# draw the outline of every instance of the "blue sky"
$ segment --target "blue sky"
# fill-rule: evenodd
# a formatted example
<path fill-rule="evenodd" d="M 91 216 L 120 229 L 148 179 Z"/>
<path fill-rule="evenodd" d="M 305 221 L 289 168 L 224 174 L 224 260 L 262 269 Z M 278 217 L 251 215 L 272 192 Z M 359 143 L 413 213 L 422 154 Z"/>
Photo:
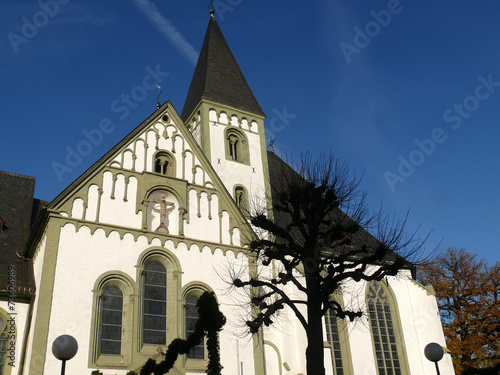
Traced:
<path fill-rule="evenodd" d="M 428 244 L 429 249 L 441 242 L 441 251 L 450 246 L 463 247 L 490 261 L 499 260 L 500 200 L 497 195 L 500 185 L 498 148 L 500 136 L 500 5 L 499 1 L 404 0 L 347 2 L 338 0 L 306 2 L 297 0 L 281 1 L 215 0 L 216 18 L 236 58 L 267 118 L 267 133 L 275 137 L 276 153 L 328 152 L 331 148 L 338 158 L 349 161 L 352 171 L 364 172 L 363 188 L 369 192 L 369 204 L 376 210 L 382 201 L 386 211 L 402 217 L 410 207 L 409 230 L 420 226 L 422 235 L 432 231 Z M 51 200 L 156 109 L 157 88 L 144 77 L 149 74 L 162 86 L 161 102 L 168 100 L 181 112 L 209 18 L 207 0 L 179 1 L 138 0 L 91 2 L 81 0 L 7 1 L 0 6 L 0 169 L 37 177 L 36 198 Z M 106 132 L 79 158 L 66 161 L 69 150 L 75 150 L 88 134 L 107 123 Z M 67 167 L 63 173 L 53 170 L 58 163 Z"/>

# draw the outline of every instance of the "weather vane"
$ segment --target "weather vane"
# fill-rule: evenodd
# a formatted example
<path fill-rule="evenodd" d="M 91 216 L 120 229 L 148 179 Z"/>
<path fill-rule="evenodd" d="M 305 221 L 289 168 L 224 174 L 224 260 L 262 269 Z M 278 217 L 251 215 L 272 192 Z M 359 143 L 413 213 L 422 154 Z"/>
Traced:
<path fill-rule="evenodd" d="M 211 15 L 212 16 L 214 15 L 215 11 L 213 7 L 213 1 L 215 0 L 211 0 L 208 7 L 206 8 L 208 8 Z"/>
<path fill-rule="evenodd" d="M 276 140 L 276 138 L 270 137 L 270 141 L 268 147 L 270 147 L 272 152 L 274 153 L 274 143 Z"/>
<path fill-rule="evenodd" d="M 157 85 L 158 90 L 157 103 L 157 108 L 160 108 L 161 107 L 160 100 L 160 96 L 162 92 L 161 87 L 160 85 Z"/>

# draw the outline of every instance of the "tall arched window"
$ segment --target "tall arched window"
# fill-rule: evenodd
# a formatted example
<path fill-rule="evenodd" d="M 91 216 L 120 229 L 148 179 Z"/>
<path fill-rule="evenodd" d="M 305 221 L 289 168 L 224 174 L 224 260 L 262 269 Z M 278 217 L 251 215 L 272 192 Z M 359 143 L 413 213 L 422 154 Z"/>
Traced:
<path fill-rule="evenodd" d="M 118 271 L 110 271 L 100 276 L 97 280 L 94 286 L 93 320 L 91 326 L 90 348 L 89 359 L 95 368 L 104 367 L 123 368 L 128 366 L 131 360 L 132 344 L 132 330 L 134 319 L 134 311 L 135 311 L 133 295 L 137 293 L 134 289 L 134 281 L 127 275 Z"/>
<path fill-rule="evenodd" d="M 186 297 L 185 306 L 185 312 L 186 326 L 185 330 L 186 334 L 186 338 L 195 331 L 195 326 L 199 318 L 199 316 L 196 305 L 199 299 L 199 295 L 191 294 Z M 205 346 L 203 340 L 201 343 L 192 348 L 188 354 L 187 353 L 187 358 L 194 359 L 205 359 Z"/>
<path fill-rule="evenodd" d="M 241 162 L 249 165 L 249 156 L 248 143 L 246 137 L 243 132 L 229 127 L 225 134 L 226 138 L 225 146 L 226 150 L 226 159 Z"/>
<path fill-rule="evenodd" d="M 407 373 L 405 363 L 405 354 L 398 320 L 393 310 L 394 302 L 389 290 L 382 282 L 372 282 L 368 284 L 367 295 L 367 307 L 371 330 L 378 374 L 383 375 L 399 375 Z"/>
<path fill-rule="evenodd" d="M 143 344 L 166 345 L 166 296 L 167 292 L 166 269 L 164 265 L 157 261 L 150 261 L 145 265 L 143 275 Z"/>
<path fill-rule="evenodd" d="M 201 282 L 191 282 L 184 286 L 182 294 L 182 298 L 184 301 L 184 337 L 187 338 L 194 330 L 199 317 L 196 305 L 201 295 L 207 291 L 213 291 L 208 285 Z M 206 367 L 206 360 L 207 352 L 205 348 L 205 340 L 194 347 L 185 357 L 185 364 L 186 372 L 193 372 L 200 373 L 205 371 Z"/>
<path fill-rule="evenodd" d="M 325 323 L 328 343 L 330 344 L 332 355 L 332 362 L 335 375 L 344 375 L 344 368 L 342 358 L 341 343 L 337 321 L 337 318 L 334 310 L 331 309 L 326 312 L 325 318 Z"/>
<path fill-rule="evenodd" d="M 154 172 L 160 174 L 168 176 L 175 176 L 175 158 L 169 153 L 165 151 L 160 151 L 155 154 L 154 159 Z"/>
<path fill-rule="evenodd" d="M 352 368 L 352 361 L 348 335 L 346 321 L 337 317 L 335 309 L 331 308 L 325 313 L 325 327 L 327 339 L 331 352 L 332 360 L 332 367 L 335 375 L 350 375 L 353 373 Z M 336 291 L 330 298 L 338 303 L 344 309 L 342 291 Z"/>
<path fill-rule="evenodd" d="M 122 331 L 123 305 L 123 293 L 117 286 L 108 286 L 103 291 L 101 296 L 102 302 L 100 336 L 100 354 L 115 355 L 121 355 Z"/>

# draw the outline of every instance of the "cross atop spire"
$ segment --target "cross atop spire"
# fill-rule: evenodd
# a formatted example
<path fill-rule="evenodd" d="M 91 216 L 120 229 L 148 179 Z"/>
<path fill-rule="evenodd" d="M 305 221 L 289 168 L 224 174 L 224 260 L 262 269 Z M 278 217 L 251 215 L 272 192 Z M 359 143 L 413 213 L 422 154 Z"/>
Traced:
<path fill-rule="evenodd" d="M 214 17 L 215 11 L 214 7 L 213 6 L 213 0 L 211 0 L 209 5 L 208 7 L 210 8 L 209 12 L 211 15 L 211 17 Z"/>

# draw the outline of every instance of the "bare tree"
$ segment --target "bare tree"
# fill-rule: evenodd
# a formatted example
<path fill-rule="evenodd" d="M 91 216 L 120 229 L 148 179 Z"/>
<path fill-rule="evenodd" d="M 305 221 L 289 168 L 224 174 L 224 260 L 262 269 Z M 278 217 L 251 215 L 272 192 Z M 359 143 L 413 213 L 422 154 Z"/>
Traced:
<path fill-rule="evenodd" d="M 352 320 L 362 315 L 362 311 L 344 308 L 330 297 L 347 281 L 380 280 L 389 275 L 396 275 L 401 269 L 413 267 L 425 241 L 418 238 L 415 232 L 406 237 L 405 230 L 406 218 L 402 220 L 382 215 L 381 211 L 370 213 L 366 204 L 365 193 L 359 189 L 360 178 L 351 177 L 347 164 L 338 162 L 331 153 L 322 155 L 314 162 L 309 155 L 302 157 L 299 163 L 292 168 L 273 154 L 269 154 L 271 194 L 272 210 L 268 204 L 252 210 L 250 217 L 252 225 L 263 234 L 251 242 L 250 248 L 261 271 L 252 273 L 249 278 L 234 276 L 232 281 L 235 288 L 258 290 L 251 298 L 254 314 L 246 323 L 251 333 L 258 333 L 262 326 L 272 325 L 275 312 L 286 307 L 292 310 L 304 328 L 307 338 L 306 360 L 307 373 L 311 375 L 325 374 L 322 323 L 324 316 L 330 308 L 338 317 Z M 272 275 L 266 271 L 272 262 L 277 271 Z M 290 293 L 290 285 L 294 292 Z"/>

